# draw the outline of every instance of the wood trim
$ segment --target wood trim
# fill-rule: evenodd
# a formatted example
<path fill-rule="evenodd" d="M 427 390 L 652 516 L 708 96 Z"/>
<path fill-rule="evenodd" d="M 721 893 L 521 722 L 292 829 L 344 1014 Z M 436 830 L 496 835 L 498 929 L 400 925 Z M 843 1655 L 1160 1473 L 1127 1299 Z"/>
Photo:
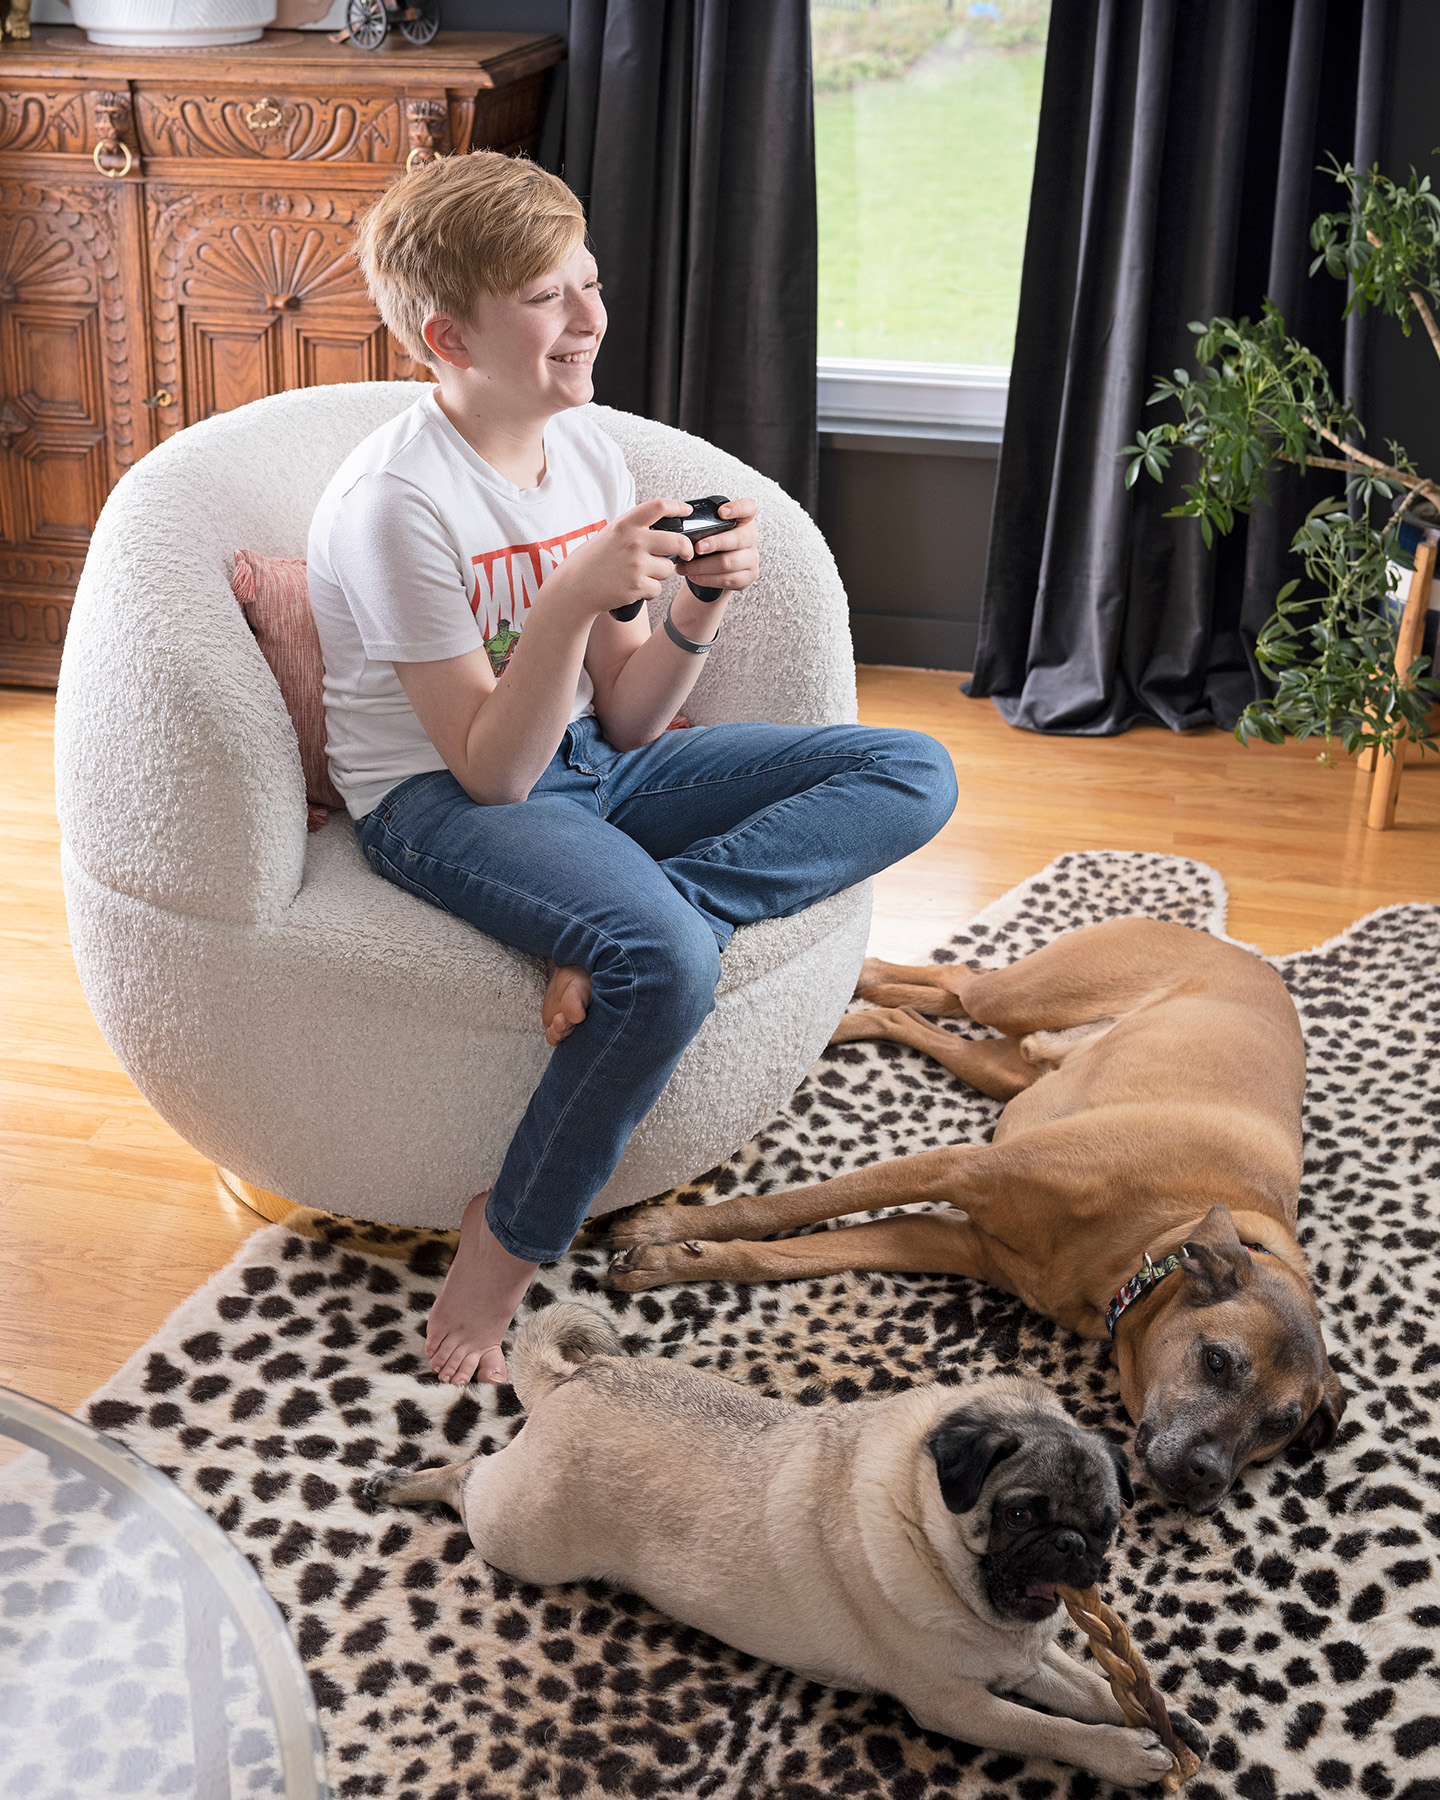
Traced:
<path fill-rule="evenodd" d="M 338 81 L 367 86 L 401 87 L 415 75 L 434 82 L 437 71 L 454 71 L 456 87 L 480 73 L 493 85 L 504 85 L 565 60 L 565 40 L 552 34 L 441 31 L 427 47 L 410 46 L 394 34 L 380 50 L 366 53 L 348 44 L 335 46 L 323 32 L 266 31 L 256 42 L 204 50 L 131 47 L 120 52 L 93 45 L 77 28 L 37 26 L 28 42 L 2 41 L 0 67 L 6 71 L 0 85 L 11 88 L 22 82 L 92 79 L 98 67 L 111 78 L 122 68 L 135 80 L 204 81 L 217 65 L 232 73 L 247 70 L 332 86 Z"/>

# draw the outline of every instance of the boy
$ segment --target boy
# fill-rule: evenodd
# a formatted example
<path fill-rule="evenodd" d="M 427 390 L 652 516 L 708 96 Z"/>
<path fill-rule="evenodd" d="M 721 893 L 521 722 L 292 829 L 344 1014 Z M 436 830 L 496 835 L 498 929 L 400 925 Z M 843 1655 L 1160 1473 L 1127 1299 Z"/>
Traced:
<path fill-rule="evenodd" d="M 649 527 L 688 508 L 673 497 L 640 505 L 621 453 L 586 411 L 606 317 L 579 204 L 559 180 L 526 161 L 487 151 L 423 166 L 394 183 L 362 223 L 356 252 L 385 323 L 437 376 L 410 409 L 358 446 L 316 508 L 308 549 L 310 596 L 323 650 L 329 764 L 370 864 L 384 877 L 550 965 L 542 1018 L 553 1053 L 491 1189 L 468 1204 L 453 1265 L 429 1318 L 426 1351 L 437 1378 L 458 1385 L 507 1380 L 501 1342 L 537 1265 L 562 1256 L 624 1148 L 713 1005 L 720 955 L 736 925 L 797 912 L 908 854 L 936 832 L 956 803 L 954 771 L 942 748 L 919 733 L 752 724 L 667 732 L 719 632 L 728 600 L 757 577 L 756 502 L 738 498 L 723 510 L 734 527 L 697 545 Z M 668 555 L 722 597 L 706 606 L 679 583 L 662 628 L 612 618 L 611 609 L 656 596 L 675 572 Z"/>

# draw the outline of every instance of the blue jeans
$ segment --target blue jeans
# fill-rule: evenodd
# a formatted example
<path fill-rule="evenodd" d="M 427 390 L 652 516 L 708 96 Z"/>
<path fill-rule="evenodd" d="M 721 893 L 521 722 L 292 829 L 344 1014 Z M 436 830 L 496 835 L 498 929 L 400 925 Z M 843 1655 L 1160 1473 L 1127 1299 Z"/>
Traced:
<path fill-rule="evenodd" d="M 688 1043 L 713 1007 L 721 953 L 737 925 L 794 914 L 893 863 L 928 841 L 947 820 L 958 798 L 953 765 L 941 745 L 919 732 L 847 726 L 800 728 L 751 723 L 672 731 L 640 749 L 618 754 L 591 717 L 570 724 L 557 754 L 521 804 L 477 805 L 447 770 L 419 775 L 399 783 L 356 827 L 366 858 L 387 879 L 524 952 L 588 970 L 593 990 L 586 1020 L 555 1048 L 506 1154 L 485 1212 L 492 1233 L 516 1257 L 542 1263 L 563 1256 L 635 1128 L 657 1100 Z"/>

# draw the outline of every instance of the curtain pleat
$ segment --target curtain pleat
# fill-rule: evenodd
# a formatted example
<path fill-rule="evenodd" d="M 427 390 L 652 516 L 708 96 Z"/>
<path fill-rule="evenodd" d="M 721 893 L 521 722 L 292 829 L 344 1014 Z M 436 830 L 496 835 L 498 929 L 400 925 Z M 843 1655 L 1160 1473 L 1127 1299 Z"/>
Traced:
<path fill-rule="evenodd" d="M 1127 491 L 1119 449 L 1161 416 L 1146 405 L 1156 377 L 1194 360 L 1190 320 L 1258 314 L 1265 294 L 1356 398 L 1364 369 L 1364 326 L 1343 320 L 1345 290 L 1324 274 L 1309 278 L 1311 219 L 1341 203 L 1341 191 L 1317 168 L 1326 154 L 1373 162 L 1380 138 L 1390 0 L 1067 0 L 1052 12 L 1006 427 L 998 475 L 973 695 L 991 695 L 1007 721 L 1035 731 L 1109 734 L 1146 720 L 1178 729 L 1233 720 L 1262 691 L 1252 647 L 1285 579 L 1289 541 L 1305 510 L 1335 482 L 1283 472 L 1271 482 L 1272 502 L 1207 551 L 1195 520 L 1166 519 L 1194 462 L 1179 455 L 1162 488 L 1145 477 Z"/>
<path fill-rule="evenodd" d="M 596 372 L 597 399 L 701 435 L 771 476 L 812 512 L 816 502 L 816 205 L 808 8 L 799 0 L 572 0 L 564 177 L 585 204 L 611 322 Z"/>

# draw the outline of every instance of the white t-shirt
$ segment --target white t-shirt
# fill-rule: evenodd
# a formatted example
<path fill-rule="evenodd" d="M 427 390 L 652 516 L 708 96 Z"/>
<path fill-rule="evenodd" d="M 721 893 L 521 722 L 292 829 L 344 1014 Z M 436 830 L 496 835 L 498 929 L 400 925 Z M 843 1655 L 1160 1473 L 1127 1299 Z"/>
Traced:
<path fill-rule="evenodd" d="M 546 475 L 538 487 L 521 490 L 485 462 L 448 421 L 428 386 L 413 406 L 365 439 L 346 460 L 320 499 L 310 530 L 307 557 L 309 595 L 322 649 L 330 773 L 352 816 L 361 819 L 398 781 L 444 767 L 395 675 L 394 663 L 444 660 L 484 646 L 497 673 L 503 669 L 547 575 L 575 547 L 635 505 L 635 485 L 620 450 L 582 407 L 556 414 L 544 429 Z M 591 678 L 582 670 L 570 717 L 593 712 Z"/>

